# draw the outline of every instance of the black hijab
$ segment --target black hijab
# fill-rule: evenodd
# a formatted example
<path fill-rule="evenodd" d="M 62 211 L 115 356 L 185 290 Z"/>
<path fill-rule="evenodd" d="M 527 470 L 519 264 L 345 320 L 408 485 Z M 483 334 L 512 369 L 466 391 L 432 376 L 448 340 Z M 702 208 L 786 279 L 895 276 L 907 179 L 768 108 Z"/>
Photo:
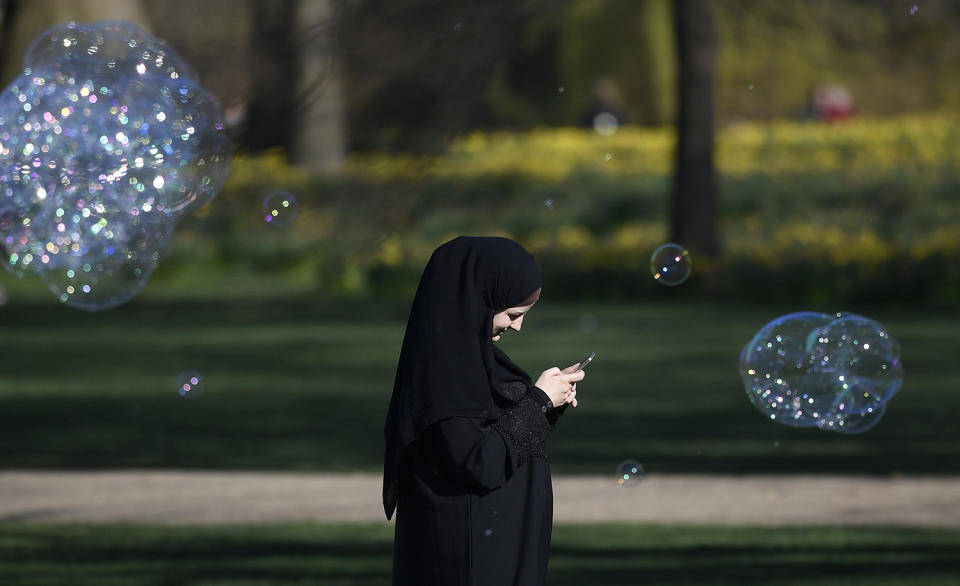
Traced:
<path fill-rule="evenodd" d="M 436 248 L 426 267 L 413 302 L 402 346 L 385 429 L 386 448 L 384 468 L 383 496 L 386 518 L 391 518 L 397 502 L 397 480 L 404 451 L 423 430 L 440 420 L 457 416 L 493 420 L 500 417 L 504 400 L 516 402 L 519 398 L 516 393 L 504 392 L 505 388 L 522 383 L 523 390 L 531 384 L 530 377 L 492 342 L 493 315 L 526 300 L 541 287 L 541 278 L 533 256 L 512 240 L 496 237 L 459 237 Z"/>

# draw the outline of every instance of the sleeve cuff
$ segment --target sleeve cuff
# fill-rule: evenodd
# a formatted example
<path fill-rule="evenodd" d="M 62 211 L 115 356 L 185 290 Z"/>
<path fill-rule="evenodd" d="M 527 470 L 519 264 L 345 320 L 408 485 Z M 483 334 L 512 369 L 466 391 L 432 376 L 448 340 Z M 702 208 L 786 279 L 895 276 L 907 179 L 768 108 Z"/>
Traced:
<path fill-rule="evenodd" d="M 543 390 L 536 386 L 531 386 L 528 393 L 536 402 L 540 406 L 543 413 L 546 413 L 554 409 L 554 405 L 548 395 Z"/>

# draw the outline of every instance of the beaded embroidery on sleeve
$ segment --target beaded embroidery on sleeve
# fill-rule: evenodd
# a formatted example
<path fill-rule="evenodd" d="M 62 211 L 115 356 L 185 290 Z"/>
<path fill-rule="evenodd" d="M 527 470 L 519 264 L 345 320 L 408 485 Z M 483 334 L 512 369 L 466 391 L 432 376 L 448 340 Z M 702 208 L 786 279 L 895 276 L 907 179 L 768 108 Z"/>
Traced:
<path fill-rule="evenodd" d="M 519 465 L 529 460 L 546 458 L 546 452 L 545 445 L 552 428 L 551 422 L 540 403 L 535 399 L 532 393 L 527 392 L 519 401 L 516 407 L 507 410 L 492 426 L 510 439 L 513 445 L 513 449 Z"/>

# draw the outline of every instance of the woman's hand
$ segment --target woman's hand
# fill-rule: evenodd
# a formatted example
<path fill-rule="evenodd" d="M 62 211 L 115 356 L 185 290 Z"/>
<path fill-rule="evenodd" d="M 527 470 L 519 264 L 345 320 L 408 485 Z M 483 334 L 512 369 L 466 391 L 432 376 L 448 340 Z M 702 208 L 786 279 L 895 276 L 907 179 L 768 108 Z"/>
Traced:
<path fill-rule="evenodd" d="M 567 401 L 572 407 L 576 408 L 578 404 L 576 397 L 577 389 L 575 383 L 573 389 Z M 581 363 L 577 363 L 568 367 L 561 372 L 567 374 L 575 372 L 579 367 Z"/>
<path fill-rule="evenodd" d="M 583 379 L 585 375 L 584 371 L 572 372 L 577 369 L 577 364 L 562 371 L 556 367 L 551 368 L 543 372 L 538 379 L 535 385 L 546 393 L 555 407 L 570 402 L 575 406 L 576 404 L 575 393 L 575 383 Z"/>

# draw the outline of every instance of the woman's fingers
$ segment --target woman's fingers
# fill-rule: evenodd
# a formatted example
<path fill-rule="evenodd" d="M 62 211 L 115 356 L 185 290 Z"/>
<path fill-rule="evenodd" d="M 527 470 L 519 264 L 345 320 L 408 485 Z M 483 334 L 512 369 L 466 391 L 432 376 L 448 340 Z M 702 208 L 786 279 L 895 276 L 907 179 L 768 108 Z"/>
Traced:
<path fill-rule="evenodd" d="M 575 382 L 583 379 L 585 375 L 585 371 L 577 371 L 576 368 L 580 365 L 576 364 L 569 367 L 567 369 L 561 370 L 557 367 L 552 367 L 542 372 L 542 375 L 547 376 L 562 376 L 566 378 L 562 379 L 567 382 Z"/>
<path fill-rule="evenodd" d="M 544 371 L 538 380 L 536 386 L 543 390 L 550 398 L 554 405 L 571 404 L 576 403 L 575 397 L 576 391 L 576 383 L 583 379 L 585 375 L 584 371 L 565 372 L 556 367 L 553 367 Z"/>

